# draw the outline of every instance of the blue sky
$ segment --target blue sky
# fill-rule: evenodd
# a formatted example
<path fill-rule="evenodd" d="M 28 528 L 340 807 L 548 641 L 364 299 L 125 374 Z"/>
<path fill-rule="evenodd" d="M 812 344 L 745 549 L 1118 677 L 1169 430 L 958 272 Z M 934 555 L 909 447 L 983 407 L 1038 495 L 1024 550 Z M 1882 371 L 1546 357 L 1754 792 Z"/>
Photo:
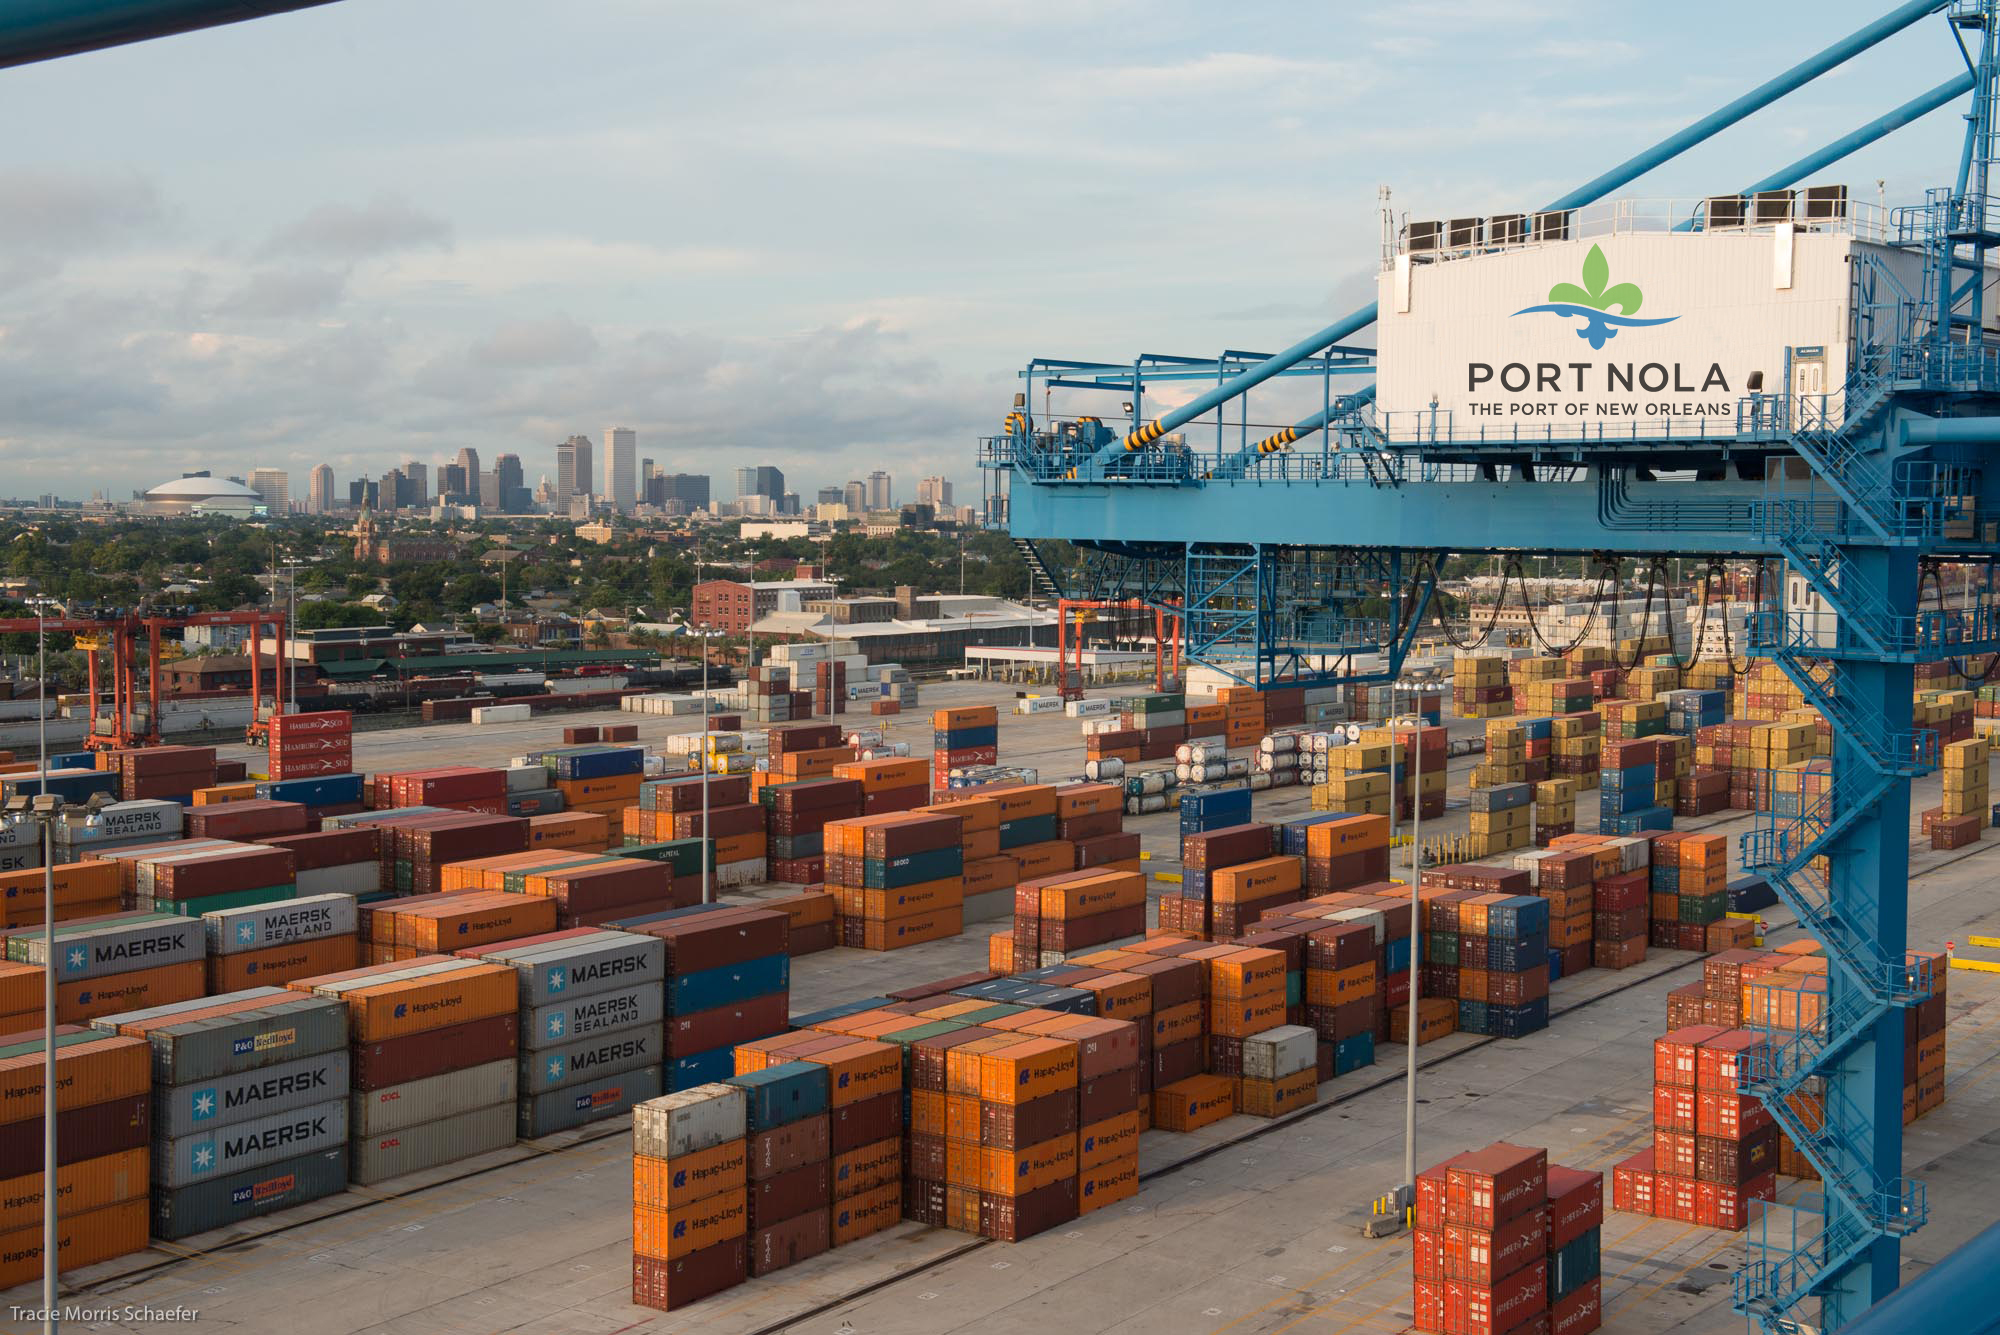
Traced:
<path fill-rule="evenodd" d="M 1688 2 L 1664 25 L 1658 7 L 1516 0 L 1445 6 L 1017 0 L 990 4 L 476 0 L 345 0 L 320 9 L 0 73 L 0 448 L 11 467 L 0 492 L 123 495 L 189 468 L 287 467 L 297 494 L 322 459 L 346 478 L 473 448 L 521 454 L 530 480 L 554 471 L 554 442 L 628 424 L 663 468 L 718 474 L 743 463 L 777 463 L 800 492 L 887 467 L 908 499 L 918 477 L 941 471 L 976 493 L 972 440 L 996 427 L 1027 358 L 1280 348 L 1369 299 L 1379 250 L 1378 185 L 1416 218 L 1536 207 L 1882 12 L 1885 1 L 1796 7 Z M 1688 198 L 1742 185 L 1950 76 L 1960 65 L 1942 21 L 1931 19 L 1622 192 Z M 1871 200 L 1880 177 L 1893 204 L 1949 180 L 1962 128 L 1955 109 L 1933 114 L 1826 174 Z"/>

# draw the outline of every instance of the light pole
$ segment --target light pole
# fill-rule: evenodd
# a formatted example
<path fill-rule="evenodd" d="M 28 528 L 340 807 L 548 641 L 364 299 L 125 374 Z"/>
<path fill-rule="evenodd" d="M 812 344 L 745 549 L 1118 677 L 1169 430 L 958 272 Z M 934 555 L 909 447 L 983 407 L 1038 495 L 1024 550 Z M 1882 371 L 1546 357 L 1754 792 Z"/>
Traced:
<path fill-rule="evenodd" d="M 701 834 L 703 903 L 710 903 L 713 899 L 710 859 L 711 837 L 709 822 L 710 781 L 712 722 L 712 701 L 709 695 L 709 633 L 707 620 L 698 623 L 702 638 L 702 700 L 703 734 L 700 756 L 702 779 L 702 829 Z"/>
<path fill-rule="evenodd" d="M 1413 805 L 1412 830 L 1409 860 L 1411 891 L 1409 1014 L 1406 1036 L 1407 1057 L 1406 1080 L 1404 1189 L 1408 1194 L 1403 1203 L 1405 1210 L 1414 1205 L 1417 1057 L 1421 987 L 1421 874 L 1422 734 L 1420 728 L 1412 734 L 1417 742 L 1413 767 L 1417 792 Z"/>
<path fill-rule="evenodd" d="M 38 705 L 38 740 L 41 791 L 22 803 L 41 825 L 44 893 L 43 1172 L 42 1302 L 44 1331 L 52 1335 L 57 1330 L 58 1220 L 57 1191 L 57 1084 L 55 1034 L 57 958 L 56 954 L 52 822 L 63 805 L 61 796 L 48 792 L 47 706 L 48 696 L 44 610 L 37 608 Z"/>
<path fill-rule="evenodd" d="M 294 561 L 285 566 L 288 576 L 288 613 L 285 635 L 279 639 L 288 659 L 289 682 L 287 692 L 292 713 L 298 711 L 296 692 L 296 668 L 297 662 L 294 645 L 297 629 L 296 596 L 296 573 L 299 567 Z"/>

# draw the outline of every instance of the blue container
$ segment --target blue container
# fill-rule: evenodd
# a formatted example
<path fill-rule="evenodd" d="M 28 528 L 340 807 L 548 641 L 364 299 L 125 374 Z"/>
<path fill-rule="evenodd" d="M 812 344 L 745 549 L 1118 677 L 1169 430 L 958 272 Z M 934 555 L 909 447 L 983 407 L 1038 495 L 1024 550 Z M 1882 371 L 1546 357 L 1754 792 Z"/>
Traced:
<path fill-rule="evenodd" d="M 1050 841 L 1056 838 L 1057 828 L 1057 818 L 1053 814 L 1049 815 L 1023 817 L 1001 823 L 999 827 L 999 846 L 1003 849 Z"/>
<path fill-rule="evenodd" d="M 749 1073 L 732 1076 L 725 1082 L 745 1089 L 747 1093 L 747 1129 L 751 1134 L 825 1113 L 829 1107 L 829 1072 L 826 1066 L 800 1061 L 790 1061 Z"/>
<path fill-rule="evenodd" d="M 1766 879 L 1759 875 L 1743 875 L 1727 883 L 1728 912 L 1749 913 L 1772 907 L 1778 902 L 1776 894 Z"/>
<path fill-rule="evenodd" d="M 1606 792 L 1642 789 L 1650 796 L 1657 783 L 1657 763 L 1646 763 L 1621 769 L 1604 768 L 1600 775 L 1600 790 Z"/>
<path fill-rule="evenodd" d="M 1553 948 L 1545 950 L 1545 960 L 1551 985 L 1562 977 L 1562 952 Z"/>
<path fill-rule="evenodd" d="M 1336 1041 L 1334 1045 L 1334 1075 L 1339 1076 L 1375 1063 L 1375 1035 L 1370 1031 Z"/>
<path fill-rule="evenodd" d="M 1502 812 L 1528 806 L 1532 800 L 1532 786 L 1525 783 L 1511 783 L 1470 790 L 1469 809 L 1474 812 Z"/>
<path fill-rule="evenodd" d="M 1545 997 L 1517 1006 L 1491 1005 L 1487 1007 L 1490 1032 L 1499 1037 L 1519 1038 L 1546 1028 L 1548 1023 L 1548 1004 Z M 1462 1012 L 1465 1003 L 1461 1002 Z"/>
<path fill-rule="evenodd" d="M 963 849 L 956 847 L 922 851 L 891 858 L 868 858 L 863 861 L 863 886 L 874 889 L 894 889 L 960 875 L 963 864 Z M 1003 837 L 1002 846 L 1007 846 Z"/>
<path fill-rule="evenodd" d="M 4 783 L 5 792 L 10 795 L 37 795 L 46 792 L 62 796 L 67 803 L 84 804 L 93 793 L 104 793 L 115 798 L 117 793 L 118 776 L 115 772 L 73 768 L 7 778 Z"/>
<path fill-rule="evenodd" d="M 991 747 L 997 747 L 997 725 L 988 725 L 977 727 L 949 730 L 934 730 L 934 750 L 951 751 Z"/>
<path fill-rule="evenodd" d="M 789 983 L 790 955 L 777 954 L 719 967 L 687 973 L 669 979 L 667 986 L 667 1015 L 681 1016 L 733 1005 L 754 997 L 787 990 Z"/>
<path fill-rule="evenodd" d="M 1302 856 L 1306 855 L 1309 836 L 1309 831 L 1312 827 L 1355 818 L 1355 813 L 1336 812 L 1316 814 L 1283 822 L 1280 826 L 1281 851 L 1287 855 Z"/>
<path fill-rule="evenodd" d="M 1529 937 L 1511 940 L 1491 939 L 1488 943 L 1488 968 L 1493 971 L 1507 973 L 1523 973 L 1542 965 L 1548 949 L 1546 933 L 1538 933 Z"/>
<path fill-rule="evenodd" d="M 1601 821 L 1607 816 L 1622 817 L 1651 806 L 1654 801 L 1654 789 L 1650 784 L 1645 787 L 1620 790 L 1606 787 L 1600 790 L 1599 808 Z M 1613 831 L 1617 833 L 1628 833 L 1631 831 Z"/>
<path fill-rule="evenodd" d="M 726 1046 L 705 1052 L 686 1055 L 670 1061 L 665 1064 L 666 1087 L 668 1092 L 676 1092 L 701 1085 L 726 1080 L 734 1071 L 734 1047 Z"/>
<path fill-rule="evenodd" d="M 1180 898 L 1204 898 L 1208 888 L 1210 873 L 1207 869 L 1183 868 Z"/>
<path fill-rule="evenodd" d="M 1411 962 L 1411 942 L 1408 936 L 1399 936 L 1386 941 L 1384 947 L 1384 973 L 1390 975 L 1407 972 Z"/>
<path fill-rule="evenodd" d="M 812 1012 L 790 1016 L 791 1029 L 803 1029 L 865 1011 L 891 1004 L 891 999 L 885 996 L 865 998 Z"/>
<path fill-rule="evenodd" d="M 824 855 L 824 832 L 820 831 L 802 835 L 774 835 L 770 837 L 769 856 L 778 859 L 810 858 Z"/>
<path fill-rule="evenodd" d="M 1042 984 L 1022 998 L 1020 1004 L 1037 1008 L 1086 1016 L 1096 1016 L 1096 995 L 1083 989 Z"/>
<path fill-rule="evenodd" d="M 308 806 L 320 806 L 360 802 L 363 796 L 364 776 L 356 773 L 291 779 L 259 783 L 256 789 L 258 797 L 271 800 L 293 802 Z"/>
<path fill-rule="evenodd" d="M 1601 1274 L 1600 1229 L 1591 1229 L 1556 1251 L 1550 1259 L 1548 1278 L 1549 1295 L 1552 1302 L 1561 1300 Z"/>
<path fill-rule="evenodd" d="M 1461 999 L 1458 1003 L 1459 1009 L 1458 1029 L 1463 1032 L 1483 1035 L 1489 1033 L 1489 1012 L 1492 1008 L 1487 1003 Z"/>
<path fill-rule="evenodd" d="M 1521 940 L 1538 935 L 1546 936 L 1550 922 L 1548 901 L 1531 896 L 1513 896 L 1499 904 L 1490 906 L 1488 912 L 1488 935 L 1494 939 Z"/>
<path fill-rule="evenodd" d="M 557 754 L 555 770 L 557 777 L 563 779 L 588 780 L 644 773 L 644 751 L 636 747 L 607 747 Z"/>
<path fill-rule="evenodd" d="M 75 753 L 64 753 L 53 755 L 49 758 L 49 769 L 94 769 L 96 765 L 96 758 L 94 753 L 87 751 Z"/>

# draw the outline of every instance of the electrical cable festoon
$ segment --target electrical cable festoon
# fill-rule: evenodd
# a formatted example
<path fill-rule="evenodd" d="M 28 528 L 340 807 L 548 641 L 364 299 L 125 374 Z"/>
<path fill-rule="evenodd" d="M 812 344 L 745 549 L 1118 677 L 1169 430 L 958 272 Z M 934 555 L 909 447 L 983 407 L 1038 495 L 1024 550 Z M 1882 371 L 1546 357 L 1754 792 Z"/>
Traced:
<path fill-rule="evenodd" d="M 1600 562 L 1598 587 L 1591 600 L 1582 628 L 1568 645 L 1558 648 L 1544 635 L 1536 619 L 1536 610 L 1527 592 L 1526 577 L 1520 572 L 1519 559 L 1515 558 L 1513 563 L 1517 581 L 1522 589 L 1523 601 L 1531 636 L 1544 652 L 1560 658 L 1580 647 L 1589 634 L 1601 609 L 1603 600 L 1616 578 L 1616 562 L 1605 556 Z"/>
<path fill-rule="evenodd" d="M 1455 649 L 1464 652 L 1483 647 L 1495 628 L 1505 603 L 1509 570 L 1504 567 L 1492 614 L 1485 627 L 1474 639 L 1460 640 L 1453 632 L 1448 621 L 1434 599 L 1431 611 L 1446 642 Z M 1405 623 L 1413 609 L 1417 590 L 1427 576 L 1434 581 L 1441 574 L 1434 559 L 1427 554 L 1413 575 L 1411 591 L 1407 594 Z"/>
<path fill-rule="evenodd" d="M 1920 573 L 1919 601 L 1921 601 L 1921 585 L 1927 579 L 1932 585 L 1941 629 L 1948 615 L 1940 563 L 1928 559 L 1923 563 Z M 1955 674 L 1971 685 L 1985 683 L 2000 665 L 2000 650 L 1990 656 L 1984 668 L 1976 674 L 1969 671 L 1967 664 L 1948 656 L 1945 661 Z"/>

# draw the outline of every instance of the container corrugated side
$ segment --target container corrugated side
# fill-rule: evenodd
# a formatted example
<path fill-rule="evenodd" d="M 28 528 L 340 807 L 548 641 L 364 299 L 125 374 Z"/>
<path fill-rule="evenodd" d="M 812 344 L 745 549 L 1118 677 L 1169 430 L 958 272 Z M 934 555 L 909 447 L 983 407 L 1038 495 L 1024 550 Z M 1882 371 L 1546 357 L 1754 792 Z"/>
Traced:
<path fill-rule="evenodd" d="M 504 1059 L 370 1091 L 355 1091 L 350 1095 L 351 1119 L 356 1138 L 385 1134 L 517 1098 L 518 1088 L 516 1062 Z"/>
<path fill-rule="evenodd" d="M 350 1180 L 358 1185 L 370 1185 L 509 1145 L 516 1139 L 517 1106 L 510 1101 L 379 1135 L 357 1136 L 351 1145 Z"/>
<path fill-rule="evenodd" d="M 664 1025 L 658 1023 L 636 1026 L 557 1047 L 525 1052 L 519 1057 L 520 1085 L 523 1094 L 539 1094 L 559 1087 L 650 1065 L 660 1065 L 665 1061 Z"/>
<path fill-rule="evenodd" d="M 533 1139 L 625 1113 L 641 1102 L 658 1097 L 662 1088 L 662 1070 L 656 1066 L 648 1066 L 553 1090 L 519 1102 L 518 1136 L 523 1139 Z"/>
<path fill-rule="evenodd" d="M 345 1143 L 336 1147 L 285 1160 L 220 1179 L 179 1188 L 155 1190 L 152 1199 L 152 1236 L 173 1241 L 341 1192 L 347 1186 L 349 1151 Z"/>
<path fill-rule="evenodd" d="M 347 1046 L 347 1008 L 339 1002 L 308 994 L 295 994 L 245 1010 L 155 1028 L 146 1035 L 153 1051 L 153 1077 L 156 1084 L 179 1085 L 291 1061 L 303 1056 Z"/>
<path fill-rule="evenodd" d="M 711 1082 L 678 1091 L 639 1105 L 634 1111 L 634 1153 L 662 1159 L 678 1158 L 747 1134 L 747 1095 L 742 1088 Z"/>
<path fill-rule="evenodd" d="M 568 997 L 619 989 L 643 982 L 665 981 L 666 973 L 666 945 L 660 938 L 609 930 L 596 937 L 548 944 L 484 956 L 494 962 L 507 964 L 521 973 L 522 1005 L 537 1006 Z"/>
<path fill-rule="evenodd" d="M 344 1097 L 172 1140 L 155 1139 L 153 1150 L 153 1179 L 158 1186 L 179 1187 L 211 1180 L 344 1143 L 348 1136 L 348 1102 Z"/>
<path fill-rule="evenodd" d="M 356 933 L 357 923 L 356 904 L 351 894 L 303 894 L 299 897 L 276 903 L 221 910 L 204 914 L 203 923 L 210 953 L 219 955 L 246 952 L 278 944 Z"/>
<path fill-rule="evenodd" d="M 664 988 L 659 982 L 649 982 L 612 992 L 597 993 L 522 1011 L 521 1034 L 523 1045 L 530 1048 L 561 1045 L 636 1025 L 661 1022 L 664 1015 Z"/>
<path fill-rule="evenodd" d="M 156 915 L 108 924 L 64 930 L 59 924 L 55 943 L 55 971 L 59 981 L 70 982 L 206 959 L 206 947 L 200 924 L 170 915 Z M 43 967 L 49 963 L 48 942 L 40 934 L 15 936 L 10 942 L 9 956 Z"/>
<path fill-rule="evenodd" d="M 178 1086 L 155 1086 L 155 1134 L 172 1138 L 208 1131 L 251 1119 L 348 1095 L 351 1061 L 349 1050 L 344 1047 L 308 1056 L 299 1060 Z"/>
<path fill-rule="evenodd" d="M 374 893 L 381 888 L 381 866 L 378 860 L 370 860 L 302 870 L 297 873 L 295 883 L 298 894 L 303 897 L 337 893 L 356 896 Z"/>

